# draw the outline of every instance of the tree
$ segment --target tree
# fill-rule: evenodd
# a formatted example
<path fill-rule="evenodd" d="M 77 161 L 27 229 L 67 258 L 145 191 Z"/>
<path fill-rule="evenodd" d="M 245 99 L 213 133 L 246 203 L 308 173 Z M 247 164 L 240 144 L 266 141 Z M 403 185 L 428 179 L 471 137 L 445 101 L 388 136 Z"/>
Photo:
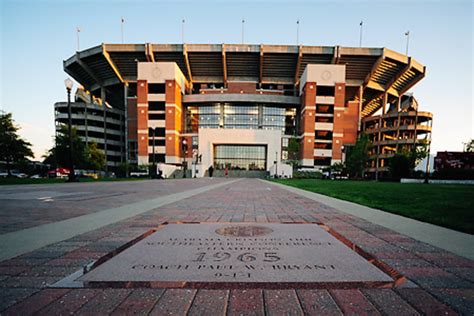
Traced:
<path fill-rule="evenodd" d="M 427 141 L 421 140 L 410 150 L 405 149 L 398 152 L 390 159 L 389 164 L 389 168 L 392 178 L 398 180 L 404 177 L 409 177 L 413 175 L 415 167 L 425 158 L 429 155 L 429 146 Z"/>
<path fill-rule="evenodd" d="M 428 141 L 424 140 L 418 140 L 418 142 L 410 149 L 403 149 L 396 153 L 406 156 L 409 162 L 410 166 L 410 172 L 413 172 L 416 166 L 425 158 L 429 155 L 429 146 Z"/>
<path fill-rule="evenodd" d="M 57 166 L 66 167 L 66 168 L 70 167 L 69 156 L 69 139 L 68 130 L 67 126 L 62 126 L 58 132 L 55 138 L 55 146 L 49 150 L 43 163 L 45 163 Z M 75 167 L 82 168 L 86 166 L 88 162 L 86 150 L 86 146 L 78 135 L 76 129 L 72 127 L 72 136 L 73 158 L 73 163 Z"/>
<path fill-rule="evenodd" d="M 403 178 L 409 177 L 413 169 L 412 166 L 412 162 L 411 160 L 406 154 L 402 153 L 397 153 L 392 157 L 390 158 L 389 163 L 389 169 L 391 174 L 391 178 L 399 180 Z"/>
<path fill-rule="evenodd" d="M 97 147 L 97 143 L 93 142 L 90 142 L 86 147 L 85 155 L 86 161 L 86 168 L 88 169 L 99 170 L 103 170 L 105 167 L 106 162 L 106 158 L 104 152 Z"/>
<path fill-rule="evenodd" d="M 344 163 L 340 162 L 335 162 L 331 167 L 331 171 L 335 173 L 340 173 L 340 174 L 344 172 L 346 167 Z"/>
<path fill-rule="evenodd" d="M 410 151 L 407 155 L 410 160 L 411 164 L 411 169 L 414 170 L 417 165 L 425 158 L 429 155 L 429 144 L 427 140 L 418 140 L 412 151 Z"/>
<path fill-rule="evenodd" d="M 369 138 L 365 133 L 361 133 L 355 144 L 347 155 L 346 163 L 347 169 L 351 177 L 360 178 L 364 178 L 364 171 L 366 167 L 369 156 L 369 151 L 371 146 Z"/>
<path fill-rule="evenodd" d="M 465 143 L 463 143 L 464 145 L 464 151 L 467 152 L 474 152 L 474 139 L 471 139 L 471 140 Z"/>
<path fill-rule="evenodd" d="M 19 127 L 14 125 L 11 113 L 0 112 L 0 160 L 5 161 L 7 169 L 8 175 L 11 175 L 11 167 L 12 163 L 18 163 L 27 159 L 27 157 L 33 157 L 33 153 L 31 149 L 31 144 L 23 139 L 17 134 Z"/>
<path fill-rule="evenodd" d="M 288 147 L 288 159 L 289 163 L 294 167 L 292 168 L 296 168 L 299 163 L 299 162 L 300 142 L 295 138 L 289 138 Z"/>
<path fill-rule="evenodd" d="M 105 169 L 106 159 L 104 152 L 99 148 L 95 142 L 91 142 L 86 145 L 79 136 L 76 129 L 73 126 L 72 130 L 73 162 L 76 168 L 99 170 Z M 69 138 L 67 126 L 62 126 L 55 138 L 55 146 L 49 150 L 45 158 L 44 163 L 56 166 L 66 167 L 66 168 L 70 167 L 69 158 Z"/>

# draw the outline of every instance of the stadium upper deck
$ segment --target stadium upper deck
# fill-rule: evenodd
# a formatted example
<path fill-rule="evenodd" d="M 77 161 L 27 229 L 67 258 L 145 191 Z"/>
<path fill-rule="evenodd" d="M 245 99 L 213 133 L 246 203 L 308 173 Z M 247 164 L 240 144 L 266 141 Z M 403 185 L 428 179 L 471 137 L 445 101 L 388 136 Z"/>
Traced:
<path fill-rule="evenodd" d="M 137 62 L 176 62 L 188 81 L 195 87 L 197 83 L 226 85 L 230 81 L 255 81 L 260 87 L 268 85 L 285 85 L 288 92 L 290 86 L 298 85 L 302 74 L 308 64 L 337 64 L 346 66 L 346 100 L 357 100 L 362 97 L 361 115 L 364 117 L 372 114 L 382 107 L 384 91 L 388 93 L 388 98 L 399 98 L 425 76 L 426 68 L 414 59 L 386 48 L 356 48 L 337 46 L 294 46 L 272 45 L 222 44 L 104 44 L 81 51 L 64 61 L 64 70 L 95 95 L 100 97 L 100 88 L 104 86 L 107 100 L 116 107 L 124 107 L 124 83 L 137 81 Z M 359 87 L 363 87 L 362 96 L 359 92 Z"/>

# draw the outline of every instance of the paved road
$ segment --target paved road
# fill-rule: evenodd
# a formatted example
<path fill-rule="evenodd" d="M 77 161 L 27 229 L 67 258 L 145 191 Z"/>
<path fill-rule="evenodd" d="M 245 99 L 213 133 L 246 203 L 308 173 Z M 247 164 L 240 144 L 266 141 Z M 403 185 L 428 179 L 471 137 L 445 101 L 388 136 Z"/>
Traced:
<path fill-rule="evenodd" d="M 116 207 L 185 191 L 213 184 L 226 182 L 218 178 L 211 179 L 203 178 L 201 179 L 181 179 L 170 181 L 159 181 L 155 180 L 143 181 L 119 182 L 76 183 L 58 184 L 32 185 L 16 185 L 0 186 L 0 234 L 16 231 L 27 228 L 63 220 L 100 211 L 109 208 Z"/>
<path fill-rule="evenodd" d="M 321 202 L 260 180 L 244 179 L 232 183 L 225 179 L 189 179 L 158 182 L 144 182 L 30 186 L 16 190 L 12 187 L 0 189 L 0 209 L 3 237 L 41 227 L 57 227 L 66 221 L 77 221 L 78 226 L 91 225 L 84 231 L 73 232 L 72 236 L 0 263 L 0 314 L 37 314 L 49 315 L 63 313 L 96 314 L 121 314 L 135 312 L 157 314 L 189 314 L 203 315 L 226 314 L 232 315 L 253 313 L 262 315 L 293 314 L 412 314 L 474 314 L 474 262 L 347 213 L 339 211 Z M 104 255 L 165 221 L 202 222 L 320 222 L 333 229 L 365 251 L 398 271 L 408 279 L 404 286 L 390 289 L 308 289 L 298 288 L 278 290 L 266 289 L 218 289 L 214 290 L 176 289 L 89 289 L 49 289 L 45 287 L 80 269 L 83 265 Z M 83 217 L 101 221 L 95 229 L 90 222 L 79 220 Z M 77 199 L 72 208 L 70 199 Z M 115 211 L 120 215 L 113 221 Z M 61 229 L 58 234 L 67 234 Z"/>

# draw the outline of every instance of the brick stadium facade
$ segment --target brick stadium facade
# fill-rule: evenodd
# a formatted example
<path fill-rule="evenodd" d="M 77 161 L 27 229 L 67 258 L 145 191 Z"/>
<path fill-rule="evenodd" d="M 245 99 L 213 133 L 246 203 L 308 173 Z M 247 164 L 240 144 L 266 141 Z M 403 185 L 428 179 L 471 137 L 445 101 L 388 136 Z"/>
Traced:
<path fill-rule="evenodd" d="M 296 139 L 300 145 L 299 162 L 302 168 L 320 168 L 344 160 L 346 150 L 355 143 L 358 135 L 367 125 L 372 133 L 375 126 L 369 122 L 375 114 L 397 126 L 398 138 L 405 124 L 398 113 L 403 111 L 404 94 L 425 76 L 425 67 L 412 58 L 385 48 L 365 48 L 263 45 L 147 44 L 104 44 L 79 52 L 64 62 L 64 69 L 94 98 L 98 98 L 116 111 L 121 120 L 118 129 L 125 135 L 119 147 L 114 147 L 114 158 L 104 143 L 110 167 L 115 167 L 121 162 L 144 164 L 154 162 L 172 166 L 186 165 L 196 176 L 203 176 L 211 164 L 217 169 L 226 169 L 285 174 L 289 143 Z M 383 161 L 391 151 L 384 147 L 394 145 L 383 143 L 385 133 L 379 133 L 372 140 L 377 146 L 369 172 L 377 173 L 383 169 Z M 430 139 L 431 123 L 429 128 L 425 127 L 410 135 L 414 147 L 421 136 Z M 415 126 L 422 122 L 416 118 L 409 123 Z M 107 124 L 104 124 L 104 135 L 108 135 Z"/>

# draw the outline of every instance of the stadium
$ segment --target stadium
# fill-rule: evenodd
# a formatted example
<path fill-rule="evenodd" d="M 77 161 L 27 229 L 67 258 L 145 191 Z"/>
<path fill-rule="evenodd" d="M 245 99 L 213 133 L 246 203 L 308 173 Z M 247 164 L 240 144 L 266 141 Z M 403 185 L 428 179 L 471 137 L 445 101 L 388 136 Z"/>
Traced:
<path fill-rule="evenodd" d="M 370 153 L 370 166 L 367 170 L 370 176 L 382 175 L 387 172 L 387 160 L 398 150 L 412 150 L 420 143 L 430 143 L 431 137 L 432 113 L 418 111 L 418 102 L 408 91 L 425 76 L 427 68 L 413 58 L 386 48 L 359 48 L 336 46 L 297 46 L 230 44 L 104 44 L 77 52 L 64 62 L 64 70 L 80 84 L 72 108 L 72 121 L 80 136 L 87 140 L 94 140 L 107 154 L 107 167 L 112 170 L 122 163 L 142 165 L 155 164 L 168 175 L 184 171 L 187 176 L 205 177 L 211 165 L 218 173 L 223 171 L 242 176 L 260 176 L 266 174 L 291 176 L 292 168 L 289 162 L 296 162 L 301 170 L 321 169 L 344 160 L 360 133 L 365 131 L 374 145 Z M 58 101 L 55 105 L 56 128 L 67 123 L 67 103 Z"/>

